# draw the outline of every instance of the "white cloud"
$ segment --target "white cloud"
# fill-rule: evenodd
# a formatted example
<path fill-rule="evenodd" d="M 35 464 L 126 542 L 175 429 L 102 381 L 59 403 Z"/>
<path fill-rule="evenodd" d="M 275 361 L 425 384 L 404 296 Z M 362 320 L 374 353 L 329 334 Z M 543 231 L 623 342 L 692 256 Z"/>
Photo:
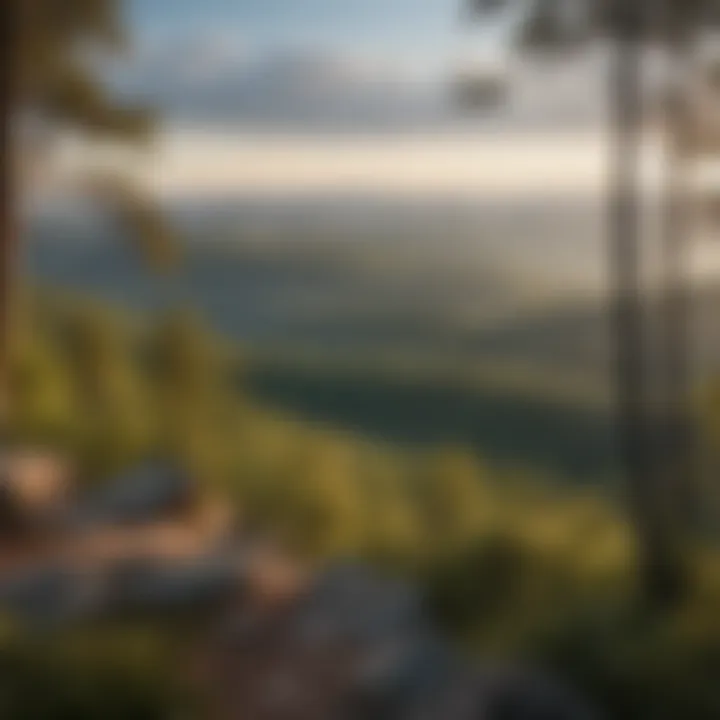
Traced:
<path fill-rule="evenodd" d="M 425 117 L 441 109 L 426 77 L 414 67 L 369 56 L 360 56 L 328 51 L 284 50 L 251 55 L 241 42 L 219 32 L 141 51 L 128 63 L 113 73 L 113 80 L 120 92 L 156 106 L 169 122 L 191 122 L 208 124 L 273 126 L 311 129 L 353 127 L 384 127 L 412 122 L 414 117 Z"/>
<path fill-rule="evenodd" d="M 467 55 L 464 46 L 449 50 L 447 57 L 424 63 L 416 59 L 352 54 L 335 50 L 285 49 L 254 54 L 237 38 L 218 32 L 146 50 L 115 79 L 119 87 L 128 94 L 139 96 L 156 106 L 169 122 L 286 131 L 370 131 L 446 129 L 458 124 L 457 109 L 452 106 L 450 90 L 458 64 Z M 510 93 L 507 105 L 481 119 L 473 118 L 473 124 L 497 129 L 555 127 L 584 127 L 604 122 L 606 56 L 596 49 L 572 60 L 545 62 L 511 59 L 508 72 Z"/>

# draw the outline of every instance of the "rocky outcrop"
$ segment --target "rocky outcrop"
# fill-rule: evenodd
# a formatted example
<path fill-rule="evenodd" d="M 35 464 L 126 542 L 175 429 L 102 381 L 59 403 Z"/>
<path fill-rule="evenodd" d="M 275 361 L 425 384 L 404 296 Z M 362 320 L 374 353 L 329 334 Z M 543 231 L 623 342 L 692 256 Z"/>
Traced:
<path fill-rule="evenodd" d="M 419 594 L 410 586 L 379 574 L 361 565 L 343 563 L 320 575 L 295 602 L 283 604 L 266 612 L 240 609 L 223 621 L 203 653 L 204 680 L 211 689 L 219 716 L 231 720 L 311 720 L 592 720 L 596 717 L 584 703 L 559 684 L 532 671 L 521 672 L 477 667 L 456 652 L 436 630 L 424 612 Z"/>
<path fill-rule="evenodd" d="M 356 562 L 339 563 L 320 572 L 296 561 L 269 543 L 236 535 L 230 518 L 222 512 L 202 512 L 190 478 L 170 468 L 148 467 L 117 479 L 99 492 L 84 497 L 56 514 L 55 541 L 0 571 L 0 609 L 38 628 L 97 618 L 138 614 L 160 617 L 170 612 L 207 613 L 216 623 L 198 650 L 197 670 L 220 718 L 243 720 L 590 720 L 595 717 L 572 693 L 536 672 L 477 667 L 455 651 L 433 625 L 415 586 Z"/>

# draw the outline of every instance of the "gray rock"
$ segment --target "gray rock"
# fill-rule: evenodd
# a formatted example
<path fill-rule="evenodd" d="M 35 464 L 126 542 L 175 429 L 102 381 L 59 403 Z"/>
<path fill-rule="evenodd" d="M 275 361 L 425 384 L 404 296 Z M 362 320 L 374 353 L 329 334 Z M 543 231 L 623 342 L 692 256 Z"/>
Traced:
<path fill-rule="evenodd" d="M 189 503 L 193 499 L 194 487 L 191 478 L 184 473 L 170 466 L 156 465 L 148 465 L 118 477 L 99 490 L 79 500 L 75 507 L 67 514 L 67 524 L 70 530 L 98 526 L 132 524 L 152 521 Z"/>

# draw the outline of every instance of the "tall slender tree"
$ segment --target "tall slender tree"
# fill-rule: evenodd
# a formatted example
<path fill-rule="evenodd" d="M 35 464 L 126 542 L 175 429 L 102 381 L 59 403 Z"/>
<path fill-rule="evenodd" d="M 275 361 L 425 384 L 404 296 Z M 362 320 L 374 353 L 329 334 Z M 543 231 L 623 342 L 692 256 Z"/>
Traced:
<path fill-rule="evenodd" d="M 17 247 L 16 162 L 13 123 L 15 109 L 17 105 L 19 66 L 18 3 L 6 2 L 0 5 L 0 424 L 6 418 L 9 411 L 9 389 L 8 384 L 11 325 L 11 302 Z"/>
<path fill-rule="evenodd" d="M 57 132 L 76 131 L 92 139 L 109 137 L 130 140 L 147 138 L 152 129 L 151 117 L 145 109 L 128 106 L 116 100 L 103 82 L 102 73 L 95 69 L 95 60 L 100 54 L 121 49 L 125 40 L 121 0 L 4 0 L 0 5 L 0 352 L 0 428 L 5 427 L 11 416 L 12 392 L 10 372 L 13 349 L 13 320 L 19 274 L 21 233 L 19 213 L 21 155 L 20 131 L 30 123 L 38 135 L 51 140 Z M 149 200 L 118 177 L 92 185 L 99 198 L 122 219 L 154 260 L 161 262 L 168 257 L 169 233 L 161 215 Z"/>
<path fill-rule="evenodd" d="M 643 26 L 647 20 L 641 13 L 639 4 L 623 3 L 616 0 L 613 17 L 609 18 L 615 45 L 614 68 L 611 78 L 614 138 L 609 225 L 609 271 L 613 282 L 612 299 L 616 365 L 617 417 L 621 456 L 627 469 L 631 507 L 638 539 L 638 550 L 644 596 L 654 603 L 673 603 L 682 591 L 684 573 L 672 534 L 666 524 L 665 512 L 652 455 L 653 443 L 650 434 L 649 392 L 645 362 L 644 313 L 641 279 L 641 244 L 640 147 L 643 115 L 641 82 Z"/>
<path fill-rule="evenodd" d="M 663 383 L 663 441 L 660 445 L 664 450 L 661 472 L 665 474 L 665 486 L 668 506 L 675 509 L 676 523 L 682 525 L 691 522 L 694 516 L 695 494 L 698 486 L 692 400 L 692 304 L 689 260 L 693 226 L 693 204 L 688 180 L 689 162 L 694 159 L 691 149 L 695 132 L 694 105 L 692 88 L 695 69 L 693 61 L 693 37 L 701 21 L 701 6 L 696 0 L 689 0 L 685 3 L 666 2 L 660 13 L 661 33 L 671 62 L 667 88 L 665 114 L 665 183 L 663 203 L 664 216 L 661 251 L 663 274 L 661 304 L 662 329 L 661 376 Z"/>
<path fill-rule="evenodd" d="M 693 121 L 686 84 L 694 35 L 704 24 L 717 23 L 720 4 L 715 0 L 665 0 L 655 5 L 637 0 L 513 0 L 505 2 L 526 7 L 518 29 L 518 42 L 538 47 L 563 47 L 603 34 L 614 44 L 614 69 L 611 77 L 614 142 L 610 223 L 610 273 L 613 285 L 618 425 L 637 531 L 647 597 L 664 601 L 673 599 L 681 593 L 684 575 L 676 533 L 677 525 L 668 507 L 685 505 L 695 483 L 691 426 L 690 327 L 690 300 L 688 291 L 687 260 L 690 220 L 685 173 Z M 663 265 L 661 372 L 664 407 L 661 442 L 652 436 L 648 381 L 643 334 L 643 302 L 640 278 L 641 199 L 639 193 L 639 146 L 643 116 L 641 73 L 643 44 L 648 41 L 662 42 L 675 70 L 670 87 L 670 102 L 666 105 L 667 175 L 662 251 Z M 500 0 L 468 0 L 470 9 L 477 15 L 497 11 Z"/>

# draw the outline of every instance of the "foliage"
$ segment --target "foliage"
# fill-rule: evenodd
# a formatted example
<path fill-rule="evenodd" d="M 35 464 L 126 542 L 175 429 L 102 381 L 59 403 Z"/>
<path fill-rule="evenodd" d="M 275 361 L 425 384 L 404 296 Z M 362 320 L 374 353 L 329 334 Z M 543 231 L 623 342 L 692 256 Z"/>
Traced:
<path fill-rule="evenodd" d="M 150 127 L 149 117 L 145 111 L 119 105 L 98 79 L 88 61 L 88 53 L 99 54 L 119 50 L 125 41 L 120 4 L 114 0 L 33 0 L 23 4 L 21 17 L 22 27 L 22 69 L 21 104 L 32 111 L 43 123 L 68 128 L 78 128 L 91 135 L 134 136 L 143 135 Z"/>
<path fill-rule="evenodd" d="M 720 665 L 720 635 L 716 609 L 718 601 L 717 567 L 706 567 L 702 572 L 703 582 L 694 595 L 671 615 L 661 618 L 647 617 L 631 606 L 596 603 L 583 613 L 567 616 L 550 631 L 538 638 L 534 651 L 550 667 L 560 670 L 568 680 L 580 687 L 613 717 L 622 720 L 669 720 L 680 716 L 700 720 L 718 717 L 720 701 L 716 680 Z"/>
<path fill-rule="evenodd" d="M 140 628 L 100 628 L 63 630 L 49 635 L 36 636 L 7 625 L 0 639 L 0 715 L 17 720 L 78 720 L 117 719 L 158 720 L 201 717 L 196 711 L 198 700 L 179 680 L 177 657 L 173 653 L 176 644 L 159 632 Z"/>
<path fill-rule="evenodd" d="M 270 534 L 300 555 L 314 559 L 361 555 L 407 574 L 426 588 L 431 609 L 461 643 L 480 656 L 537 662 L 572 680 L 614 718 L 717 718 L 718 696 L 714 681 L 720 649 L 720 629 L 715 612 L 720 595 L 715 549 L 698 553 L 702 582 L 683 608 L 653 623 L 637 609 L 631 528 L 611 501 L 597 494 L 489 468 L 467 450 L 402 451 L 293 419 L 256 403 L 238 386 L 237 353 L 226 347 L 192 314 L 173 314 L 152 327 L 133 325 L 131 319 L 103 309 L 54 298 L 36 303 L 27 326 L 33 326 L 16 360 L 18 377 L 23 378 L 24 407 L 14 431 L 24 441 L 44 440 L 51 428 L 57 445 L 73 455 L 88 482 L 102 482 L 109 472 L 135 463 L 146 454 L 164 454 L 190 465 L 202 491 L 222 492 L 235 504 L 249 532 Z M 151 672 L 138 678 L 116 644 L 104 642 L 98 655 L 73 655 L 66 644 L 30 658 L 30 646 L 0 646 L 0 661 L 15 668 L 8 684 L 33 682 L 72 717 L 106 717 L 82 713 L 104 694 L 118 696 L 118 682 L 131 688 L 117 703 L 139 703 L 128 716 L 143 717 L 144 708 L 166 697 L 167 681 Z M 41 403 L 46 388 L 56 388 Z"/>
<path fill-rule="evenodd" d="M 148 109 L 129 104 L 127 98 L 117 97 L 105 79 L 101 64 L 123 50 L 127 43 L 122 3 L 117 0 L 32 0 L 18 4 L 18 41 L 17 77 L 13 78 L 13 85 L 17 86 L 16 107 L 8 109 L 21 119 L 32 153 L 42 162 L 47 160 L 57 138 L 66 135 L 80 136 L 86 142 L 114 140 L 144 142 L 151 138 L 154 122 Z M 95 177 L 82 183 L 101 204 L 108 209 L 119 230 L 136 244 L 152 266 L 158 269 L 166 269 L 177 259 L 171 230 L 154 204 L 126 178 L 114 175 Z"/>

